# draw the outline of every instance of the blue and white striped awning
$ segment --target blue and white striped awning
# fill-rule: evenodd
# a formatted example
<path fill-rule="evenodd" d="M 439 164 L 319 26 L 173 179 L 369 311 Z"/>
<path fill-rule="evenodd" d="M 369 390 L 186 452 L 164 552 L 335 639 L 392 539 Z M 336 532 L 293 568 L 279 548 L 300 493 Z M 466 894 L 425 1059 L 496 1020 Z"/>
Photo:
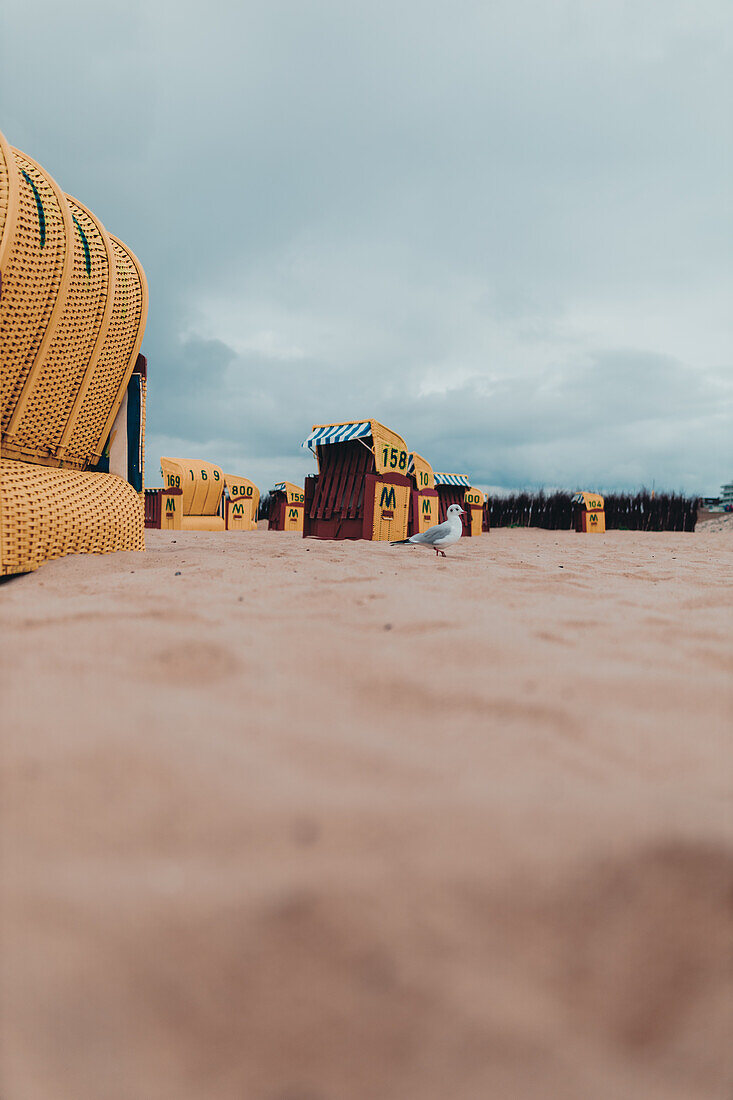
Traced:
<path fill-rule="evenodd" d="M 331 425 L 314 429 L 310 436 L 303 442 L 302 447 L 315 452 L 316 446 L 338 443 L 371 436 L 372 432 L 371 421 L 365 422 Z"/>
<path fill-rule="evenodd" d="M 414 474 L 415 472 L 414 458 L 414 454 L 410 452 L 409 456 L 407 472 L 409 474 Z"/>
<path fill-rule="evenodd" d="M 446 485 L 470 488 L 471 486 L 469 481 L 467 475 L 460 474 L 436 473 L 434 475 L 435 485 Z"/>
<path fill-rule="evenodd" d="M 280 483 L 273 486 L 272 492 L 286 491 L 286 487 L 285 483 Z"/>

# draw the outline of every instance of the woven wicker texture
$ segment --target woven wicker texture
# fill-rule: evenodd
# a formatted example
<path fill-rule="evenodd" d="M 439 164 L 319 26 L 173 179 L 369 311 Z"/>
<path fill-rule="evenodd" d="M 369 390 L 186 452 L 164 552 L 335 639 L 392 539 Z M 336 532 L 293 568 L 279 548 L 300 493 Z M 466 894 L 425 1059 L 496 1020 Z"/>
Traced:
<path fill-rule="evenodd" d="M 144 508 L 139 496 L 129 484 L 115 475 L 54 469 L 39 465 L 2 459 L 0 463 L 0 483 L 2 487 L 2 505 L 0 509 L 0 573 L 7 574 L 34 570 L 45 561 L 72 553 L 98 553 L 144 549 Z"/>
<path fill-rule="evenodd" d="M 66 456 L 68 461 L 93 461 L 99 458 L 131 373 L 141 344 L 147 313 L 147 286 L 144 273 L 134 254 L 115 238 L 110 236 L 116 269 L 111 317 L 105 338 L 97 361 L 92 370 L 75 424 L 66 442 Z"/>
<path fill-rule="evenodd" d="M 29 372 L 45 342 L 51 338 L 57 314 L 55 309 L 68 275 L 66 267 L 67 243 L 73 224 L 63 196 L 54 182 L 39 166 L 16 150 L 11 150 L 0 134 L 8 172 L 8 214 L 0 250 L 0 268 L 3 283 L 0 301 L 0 410 L 2 430 L 6 430 Z"/>
<path fill-rule="evenodd" d="M 109 236 L 94 215 L 73 197 L 65 196 L 44 170 L 21 152 L 11 148 L 0 133 L 0 268 L 3 284 L 0 300 L 0 403 L 2 407 L 2 456 L 80 470 L 98 462 L 139 352 L 147 313 L 147 286 L 143 270 L 133 253 L 121 242 Z"/>
<path fill-rule="evenodd" d="M 9 217 L 10 189 L 11 156 L 9 147 L 0 134 L 0 251 L 2 247 L 2 241 Z"/>
<path fill-rule="evenodd" d="M 74 228 L 72 236 L 73 264 L 70 282 L 59 321 L 45 354 L 39 357 L 28 380 L 19 407 L 7 428 L 14 451 L 32 459 L 55 457 L 76 398 L 82 386 L 103 324 L 109 293 L 111 248 L 104 232 L 90 213 L 74 200 L 66 196 Z M 83 458 L 78 465 L 86 465 Z"/>
<path fill-rule="evenodd" d="M 371 537 L 373 541 L 388 541 L 405 539 L 407 535 L 411 489 L 410 485 L 393 485 L 377 480 L 374 486 L 374 505 Z"/>

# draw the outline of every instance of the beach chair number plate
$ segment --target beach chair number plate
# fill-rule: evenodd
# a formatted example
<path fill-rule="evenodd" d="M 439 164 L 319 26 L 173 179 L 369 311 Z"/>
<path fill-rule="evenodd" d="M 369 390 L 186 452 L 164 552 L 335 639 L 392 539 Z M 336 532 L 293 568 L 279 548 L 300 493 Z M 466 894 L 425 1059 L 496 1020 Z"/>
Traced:
<path fill-rule="evenodd" d="M 384 469 L 398 470 L 402 472 L 406 470 L 408 463 L 408 456 L 407 452 L 396 447 L 390 447 L 384 446 L 382 449 L 382 461 Z"/>

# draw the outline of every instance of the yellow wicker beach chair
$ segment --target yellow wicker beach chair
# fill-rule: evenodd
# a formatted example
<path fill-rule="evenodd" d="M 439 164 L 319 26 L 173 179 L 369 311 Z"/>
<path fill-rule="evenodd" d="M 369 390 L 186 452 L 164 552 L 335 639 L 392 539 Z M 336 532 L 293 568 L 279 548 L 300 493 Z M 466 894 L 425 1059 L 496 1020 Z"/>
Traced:
<path fill-rule="evenodd" d="M 250 480 L 241 476 L 225 474 L 225 496 L 224 517 L 227 530 L 251 531 L 257 529 L 257 516 L 259 507 L 260 493 L 259 488 Z"/>
<path fill-rule="evenodd" d="M 223 531 L 225 527 L 224 518 L 220 515 L 224 480 L 223 470 L 214 464 L 200 460 L 192 461 L 161 457 L 161 468 L 165 489 L 151 491 L 160 495 L 172 489 L 182 489 L 180 523 L 180 528 L 184 530 L 207 531 Z M 165 518 L 165 510 L 161 507 L 161 515 Z M 168 499 L 175 499 L 175 495 L 168 494 Z M 148 509 L 146 505 L 146 523 Z"/>
<path fill-rule="evenodd" d="M 0 500 L 0 573 L 34 570 L 43 560 L 71 553 L 143 548 L 142 470 L 145 394 L 144 357 L 138 356 L 147 314 L 147 286 L 143 270 L 129 249 L 111 237 L 87 207 L 64 193 L 39 164 L 11 146 L 0 133 L 0 423 L 2 430 Z"/>

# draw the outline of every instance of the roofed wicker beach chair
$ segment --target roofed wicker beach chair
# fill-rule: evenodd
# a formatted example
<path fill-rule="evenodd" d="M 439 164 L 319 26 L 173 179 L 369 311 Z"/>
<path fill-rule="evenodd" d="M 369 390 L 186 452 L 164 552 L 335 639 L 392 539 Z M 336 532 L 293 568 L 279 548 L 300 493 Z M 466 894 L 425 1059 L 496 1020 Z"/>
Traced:
<path fill-rule="evenodd" d="M 270 494 L 270 509 L 268 523 L 268 530 L 303 532 L 304 497 L 304 489 L 289 482 L 282 482 L 275 485 Z"/>
<path fill-rule="evenodd" d="M 409 453 L 403 438 L 374 419 L 315 426 L 303 446 L 315 453 L 320 473 L 306 477 L 303 535 L 327 539 L 365 539 L 377 541 L 399 540 L 407 537 L 411 484 L 407 473 Z"/>
<path fill-rule="evenodd" d="M 224 474 L 220 467 L 202 460 L 189 461 L 161 456 L 161 473 L 164 483 L 164 488 L 145 489 L 145 521 L 147 527 L 200 531 L 224 531 L 225 521 L 221 514 L 221 504 L 224 485 Z"/>
<path fill-rule="evenodd" d="M 258 516 L 260 497 L 260 490 L 252 481 L 242 476 L 225 474 L 225 490 L 224 513 L 227 530 L 251 531 L 257 529 Z"/>
<path fill-rule="evenodd" d="M 435 479 L 434 472 L 428 461 L 418 454 L 413 452 L 409 457 L 408 468 L 412 489 L 408 532 L 409 536 L 417 533 L 421 533 L 439 522 L 438 517 L 438 493 L 435 487 Z"/>
<path fill-rule="evenodd" d="M 141 265 L 127 246 L 109 234 L 90 210 L 63 191 L 36 162 L 10 145 L 0 133 L 0 574 L 29 572 L 47 560 L 72 553 L 144 550 L 143 506 L 141 502 L 146 372 L 146 362 L 139 354 L 147 313 L 147 284 Z"/>
<path fill-rule="evenodd" d="M 600 494 L 582 491 L 575 494 L 572 498 L 574 527 L 577 532 L 593 533 L 605 533 L 606 528 L 605 521 L 605 500 Z"/>
<path fill-rule="evenodd" d="M 484 518 L 484 496 L 481 491 L 471 486 L 466 474 L 442 473 L 436 472 L 434 476 L 439 500 L 439 522 L 444 522 L 448 506 L 458 504 L 466 510 L 463 518 L 463 536 L 477 536 L 482 533 Z"/>

